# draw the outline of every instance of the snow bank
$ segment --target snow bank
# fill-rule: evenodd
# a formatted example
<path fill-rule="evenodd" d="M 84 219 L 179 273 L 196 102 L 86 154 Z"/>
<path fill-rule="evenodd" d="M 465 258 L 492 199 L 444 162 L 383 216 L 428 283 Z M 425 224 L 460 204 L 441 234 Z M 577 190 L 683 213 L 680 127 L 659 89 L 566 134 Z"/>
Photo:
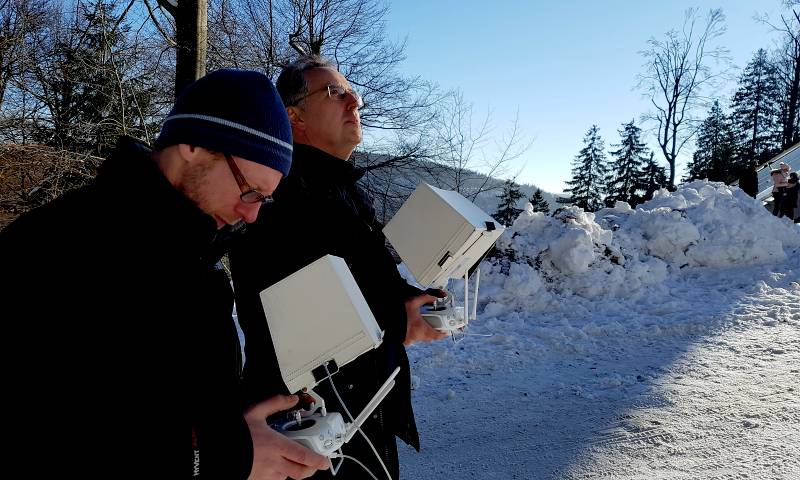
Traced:
<path fill-rule="evenodd" d="M 758 202 L 737 189 L 718 183 L 696 181 L 682 186 L 674 193 L 662 189 L 653 199 L 634 210 L 628 204 L 620 202 L 614 207 L 591 213 L 572 207 L 563 208 L 552 217 L 533 211 L 530 204 L 498 241 L 499 256 L 482 264 L 481 292 L 484 318 L 516 312 L 536 312 L 563 309 L 565 298 L 576 297 L 585 299 L 618 298 L 633 299 L 656 292 L 669 274 L 686 268 L 705 267 L 721 268 L 773 263 L 786 260 L 785 250 L 800 247 L 800 236 L 796 227 L 786 220 L 774 217 Z M 455 285 L 453 291 L 460 292 L 462 287 Z"/>
<path fill-rule="evenodd" d="M 700 266 L 723 267 L 771 263 L 786 260 L 784 249 L 798 246 L 800 239 L 794 226 L 787 220 L 777 218 L 769 214 L 760 203 L 737 188 L 728 187 L 721 183 L 698 181 L 685 185 L 673 194 L 663 190 L 641 208 L 634 211 L 628 209 L 628 214 L 618 215 L 626 209 L 604 210 L 598 213 L 607 225 L 619 225 L 621 241 L 640 251 L 662 259 L 674 266 Z"/>

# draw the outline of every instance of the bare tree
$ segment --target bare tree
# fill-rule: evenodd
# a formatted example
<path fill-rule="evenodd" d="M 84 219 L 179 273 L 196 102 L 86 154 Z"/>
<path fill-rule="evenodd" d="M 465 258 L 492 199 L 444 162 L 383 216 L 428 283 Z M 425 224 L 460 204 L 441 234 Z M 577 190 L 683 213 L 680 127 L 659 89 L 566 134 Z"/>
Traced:
<path fill-rule="evenodd" d="M 781 34 L 780 42 L 775 54 L 775 59 L 774 63 L 778 71 L 778 75 L 782 83 L 783 96 L 780 100 L 782 121 L 781 146 L 785 149 L 792 145 L 797 141 L 800 128 L 800 116 L 798 112 L 800 105 L 800 12 L 796 7 L 800 5 L 800 1 L 788 0 L 783 3 L 789 12 L 780 16 L 780 22 L 772 23 L 766 15 L 759 18 L 761 22 L 768 25 Z"/>
<path fill-rule="evenodd" d="M 176 55 L 175 96 L 177 97 L 184 88 L 196 80 L 204 76 L 206 72 L 208 24 L 208 0 L 182 0 L 175 9 L 176 36 L 175 37 L 177 50 Z"/>
<path fill-rule="evenodd" d="M 0 0 L 0 108 L 2 107 L 4 95 L 9 82 L 18 69 L 23 54 L 25 31 L 31 27 L 31 22 L 37 22 L 36 5 L 23 0 Z"/>
<path fill-rule="evenodd" d="M 404 59 L 405 42 L 392 42 L 387 39 L 385 27 L 388 6 L 383 0 L 211 0 L 209 4 L 209 68 L 232 66 L 257 69 L 275 79 L 282 68 L 302 54 L 318 54 L 331 59 L 363 97 L 365 105 L 360 115 L 365 129 L 365 144 L 370 150 L 382 152 L 395 149 L 392 143 L 397 138 L 390 131 L 405 131 L 432 119 L 432 108 L 443 96 L 435 85 L 417 76 L 404 76 L 399 73 L 399 66 Z"/>
<path fill-rule="evenodd" d="M 531 142 L 526 140 L 519 128 L 517 118 L 513 119 L 499 140 L 492 140 L 493 129 L 491 111 L 480 117 L 473 117 L 474 106 L 463 99 L 463 94 L 456 91 L 447 94 L 445 99 L 433 110 L 431 120 L 418 126 L 419 132 L 406 135 L 398 134 L 398 148 L 390 153 L 357 151 L 354 157 L 357 165 L 368 171 L 361 183 L 375 198 L 379 218 L 386 220 L 394 213 L 421 181 L 446 189 L 457 191 L 474 202 L 482 193 L 502 189 L 503 182 L 495 179 L 500 176 L 509 176 L 511 162 L 519 158 L 527 151 Z M 399 143 L 402 138 L 406 138 L 406 144 Z M 511 178 L 518 176 L 512 172 Z"/>
<path fill-rule="evenodd" d="M 511 125 L 499 141 L 490 141 L 493 128 L 490 110 L 484 116 L 475 118 L 473 105 L 465 101 L 461 92 L 455 91 L 439 107 L 439 112 L 431 126 L 432 136 L 429 141 L 433 146 L 430 156 L 431 161 L 423 166 L 438 186 L 456 191 L 472 200 L 485 191 L 501 188 L 503 184 L 491 182 L 491 177 L 507 176 L 511 162 L 521 157 L 530 148 L 531 142 L 525 139 L 519 129 L 518 115 L 512 120 Z"/>
<path fill-rule="evenodd" d="M 25 133 L 27 125 L 26 121 L 33 109 L 29 104 L 29 98 L 19 86 L 20 80 L 30 68 L 41 39 L 45 37 L 54 9 L 49 0 L 0 0 L 0 138 L 12 141 L 24 141 L 26 137 Z"/>
<path fill-rule="evenodd" d="M 163 91 L 170 91 L 167 98 L 171 99 L 171 85 L 165 85 L 161 57 L 152 53 L 158 51 L 164 40 L 150 33 L 142 35 L 141 17 L 136 19 L 135 1 L 85 0 L 53 4 L 43 0 L 39 2 L 45 14 L 40 27 L 27 29 L 23 44 L 23 54 L 9 81 L 6 99 L 0 108 L 4 122 L 0 134 L 4 139 L 20 143 L 36 142 L 80 152 L 105 153 L 114 143 L 117 136 L 126 134 L 152 141 L 163 104 Z M 130 28 L 138 20 L 137 30 Z"/>
<path fill-rule="evenodd" d="M 670 168 L 669 188 L 675 188 L 676 160 L 682 149 L 695 133 L 698 120 L 696 115 L 698 108 L 708 104 L 702 92 L 727 71 L 723 68 L 715 72 L 709 66 L 710 61 L 727 62 L 727 49 L 709 44 L 725 32 L 724 16 L 721 10 L 711 10 L 700 26 L 697 8 L 686 11 L 683 27 L 679 30 L 672 30 L 666 33 L 664 39 L 651 38 L 648 42 L 648 48 L 640 53 L 646 58 L 645 73 L 639 76 L 639 87 L 648 95 L 656 112 L 645 117 L 655 123 L 659 146 Z"/>

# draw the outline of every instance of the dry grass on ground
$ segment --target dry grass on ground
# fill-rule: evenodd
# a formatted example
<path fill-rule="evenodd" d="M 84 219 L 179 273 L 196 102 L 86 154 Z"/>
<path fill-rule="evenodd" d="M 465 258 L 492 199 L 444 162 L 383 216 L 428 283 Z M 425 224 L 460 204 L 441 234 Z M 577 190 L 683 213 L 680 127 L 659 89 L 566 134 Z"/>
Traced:
<path fill-rule="evenodd" d="M 0 147 L 0 229 L 24 212 L 48 202 L 68 190 L 84 185 L 93 178 L 102 159 L 90 155 L 68 152 L 41 145 L 28 145 L 4 144 Z"/>

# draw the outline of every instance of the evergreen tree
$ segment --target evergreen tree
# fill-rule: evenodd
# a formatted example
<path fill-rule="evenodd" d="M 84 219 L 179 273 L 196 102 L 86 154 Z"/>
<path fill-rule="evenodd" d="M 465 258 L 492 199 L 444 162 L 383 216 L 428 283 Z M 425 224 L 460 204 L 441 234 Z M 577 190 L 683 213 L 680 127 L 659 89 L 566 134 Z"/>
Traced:
<path fill-rule="evenodd" d="M 692 159 L 687 166 L 688 172 L 684 180 L 705 179 L 730 183 L 738 178 L 740 166 L 736 157 L 736 141 L 732 125 L 729 119 L 720 108 L 719 103 L 715 101 L 707 117 L 703 122 L 698 132 L 695 151 Z"/>
<path fill-rule="evenodd" d="M 529 200 L 533 207 L 533 212 L 541 212 L 547 215 L 550 213 L 550 207 L 547 201 L 543 197 L 541 189 L 537 189 Z"/>
<path fill-rule="evenodd" d="M 516 184 L 510 180 L 506 180 L 503 186 L 499 199 L 498 209 L 494 215 L 494 219 L 506 226 L 510 226 L 523 210 L 517 207 L 518 201 L 524 197 L 524 195 Z"/>
<path fill-rule="evenodd" d="M 752 60 L 745 69 L 739 81 L 739 86 L 734 95 L 731 106 L 732 111 L 731 115 L 739 149 L 744 162 L 752 160 L 763 161 L 780 151 L 782 132 L 779 100 L 781 96 L 780 84 L 775 66 L 770 62 L 764 49 L 759 49 Z"/>
<path fill-rule="evenodd" d="M 641 135 L 641 129 L 635 126 L 633 119 L 631 122 L 624 124 L 622 129 L 618 131 L 621 138 L 621 143 L 613 145 L 619 149 L 611 153 L 613 159 L 610 166 L 610 171 L 606 189 L 608 195 L 606 199 L 606 205 L 612 206 L 617 200 L 627 202 L 643 182 L 643 169 L 646 162 L 648 149 L 640 139 Z"/>
<path fill-rule="evenodd" d="M 72 25 L 55 30 L 41 61 L 32 67 L 33 91 L 42 92 L 36 95 L 47 113 L 38 119 L 35 137 L 39 142 L 78 152 L 89 152 L 103 156 L 113 147 L 117 137 L 126 134 L 151 140 L 156 132 L 154 114 L 155 86 L 142 83 L 140 70 L 146 61 L 144 51 L 132 44 L 130 30 L 116 4 L 107 0 L 78 3 Z"/>
<path fill-rule="evenodd" d="M 585 135 L 584 142 L 585 146 L 573 160 L 572 181 L 565 182 L 570 186 L 565 191 L 569 196 L 569 202 L 587 211 L 595 211 L 603 207 L 602 196 L 604 192 L 607 172 L 606 159 L 604 151 L 604 143 L 598 132 L 598 127 L 594 124 Z"/>
<path fill-rule="evenodd" d="M 644 167 L 643 174 L 643 182 L 640 188 L 645 191 L 645 195 L 638 203 L 652 199 L 654 193 L 661 188 L 668 186 L 668 181 L 665 167 L 658 165 L 654 158 L 654 154 L 652 152 Z M 635 203 L 631 202 L 633 207 L 635 207 Z"/>

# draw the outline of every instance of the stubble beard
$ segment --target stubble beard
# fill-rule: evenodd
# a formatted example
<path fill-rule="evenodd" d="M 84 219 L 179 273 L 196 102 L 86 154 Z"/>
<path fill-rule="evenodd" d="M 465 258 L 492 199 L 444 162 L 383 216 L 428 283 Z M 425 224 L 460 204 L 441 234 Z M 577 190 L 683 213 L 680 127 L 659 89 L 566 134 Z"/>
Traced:
<path fill-rule="evenodd" d="M 178 189 L 199 208 L 205 213 L 211 216 L 209 203 L 210 203 L 207 193 L 209 184 L 209 173 L 212 167 L 212 162 L 205 162 L 201 164 L 190 166 L 184 174 L 182 181 L 178 184 Z"/>

